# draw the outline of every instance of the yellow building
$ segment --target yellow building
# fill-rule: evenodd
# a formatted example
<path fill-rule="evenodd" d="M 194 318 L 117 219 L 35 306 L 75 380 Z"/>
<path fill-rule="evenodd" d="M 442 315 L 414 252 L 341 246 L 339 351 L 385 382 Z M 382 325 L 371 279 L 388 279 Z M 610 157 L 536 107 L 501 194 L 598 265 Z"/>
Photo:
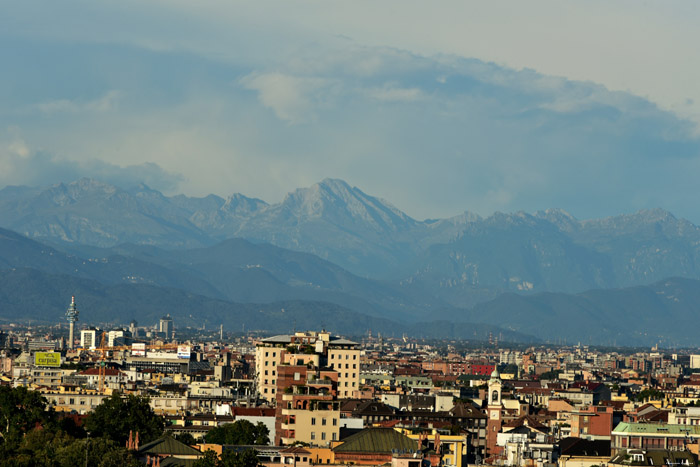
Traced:
<path fill-rule="evenodd" d="M 449 435 L 439 434 L 440 453 L 442 456 L 442 466 L 449 467 L 462 467 L 462 460 L 467 454 L 466 448 L 467 444 L 466 435 Z M 436 440 L 436 430 L 432 430 L 432 432 L 427 435 L 426 440 L 428 445 L 434 448 Z M 418 442 L 422 434 L 403 432 L 410 438 Z"/>
<path fill-rule="evenodd" d="M 293 433 L 293 437 L 282 437 L 281 442 L 286 445 L 290 445 L 296 442 L 304 442 L 312 446 L 329 447 L 330 443 L 339 439 L 340 410 L 338 401 L 315 401 L 306 408 L 293 409 L 289 408 L 281 410 L 284 420 L 281 426 L 282 430 L 287 430 L 287 433 Z"/>
<path fill-rule="evenodd" d="M 257 390 L 260 397 L 272 403 L 276 398 L 277 374 L 279 365 L 285 364 L 299 364 L 299 360 L 317 367 L 329 367 L 338 372 L 338 397 L 351 398 L 359 388 L 360 354 L 359 345 L 355 342 L 333 335 L 325 331 L 319 332 L 309 332 L 297 332 L 293 335 L 279 335 L 264 339 L 256 343 L 256 376 Z"/>

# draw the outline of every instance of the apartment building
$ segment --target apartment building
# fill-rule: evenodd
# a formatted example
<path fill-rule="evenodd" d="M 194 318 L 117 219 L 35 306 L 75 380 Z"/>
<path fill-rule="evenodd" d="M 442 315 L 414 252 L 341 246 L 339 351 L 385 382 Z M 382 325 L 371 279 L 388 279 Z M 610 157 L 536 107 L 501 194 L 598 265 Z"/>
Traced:
<path fill-rule="evenodd" d="M 283 364 L 300 364 L 308 365 L 318 368 L 329 368 L 337 371 L 338 397 L 350 399 L 359 388 L 360 360 L 360 351 L 358 343 L 333 335 L 325 331 L 317 332 L 310 332 L 298 332 L 293 335 L 280 335 L 261 340 L 256 345 L 256 376 L 257 390 L 260 397 L 271 403 L 276 400 L 277 383 L 279 366 Z"/>

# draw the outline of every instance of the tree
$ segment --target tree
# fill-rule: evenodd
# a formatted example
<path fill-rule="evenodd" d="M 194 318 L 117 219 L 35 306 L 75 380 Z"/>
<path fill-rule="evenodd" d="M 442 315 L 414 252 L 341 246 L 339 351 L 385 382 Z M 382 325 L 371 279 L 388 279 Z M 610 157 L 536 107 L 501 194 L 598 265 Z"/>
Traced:
<path fill-rule="evenodd" d="M 182 433 L 174 436 L 173 438 L 178 441 L 184 444 L 191 445 L 189 446 L 196 444 L 196 441 L 193 436 L 189 433 Z"/>
<path fill-rule="evenodd" d="M 658 400 L 663 398 L 665 394 L 661 391 L 653 388 L 649 388 L 643 390 L 638 393 L 636 399 L 641 402 L 642 402 L 648 399 L 653 400 Z"/>
<path fill-rule="evenodd" d="M 256 467 L 260 465 L 256 451 L 252 449 L 248 449 L 241 452 L 237 452 L 234 450 L 225 450 L 222 454 L 220 463 L 218 467 Z"/>
<path fill-rule="evenodd" d="M 74 441 L 71 437 L 60 431 L 56 432 L 42 428 L 35 428 L 24 435 L 14 452 L 10 453 L 5 453 L 3 457 L 4 465 L 25 466 L 34 466 L 55 465 L 58 452 Z"/>
<path fill-rule="evenodd" d="M 193 467 L 218 467 L 220 460 L 219 462 L 218 455 L 212 450 L 210 449 L 205 452 L 203 456 L 198 459 L 194 462 Z"/>
<path fill-rule="evenodd" d="M 24 387 L 13 388 L 6 386 L 0 386 L 0 437 L 3 443 L 7 443 L 16 446 L 24 434 L 30 431 L 39 424 L 45 424 L 50 418 L 52 413 L 46 411 L 47 402 L 39 392 L 31 391 Z"/>
<path fill-rule="evenodd" d="M 162 435 L 165 424 L 163 417 L 155 414 L 149 404 L 149 399 L 145 397 L 130 395 L 123 399 L 117 391 L 111 397 L 104 399 L 100 405 L 94 409 L 85 422 L 85 427 L 92 437 L 105 437 L 114 441 L 119 445 L 124 445 L 128 438 L 130 431 L 139 433 L 140 442 L 145 443 L 153 440 Z"/>
<path fill-rule="evenodd" d="M 104 438 L 91 438 L 73 440 L 72 443 L 56 451 L 55 458 L 55 463 L 51 466 L 71 467 L 84 465 L 87 455 L 88 465 L 100 467 L 115 467 L 119 466 L 130 467 L 135 467 L 142 466 L 125 447 L 116 443 L 112 440 Z"/>
<path fill-rule="evenodd" d="M 264 445 L 269 444 L 269 430 L 263 423 L 259 422 L 255 425 L 247 420 L 238 420 L 233 423 L 216 427 L 208 432 L 205 436 L 206 443 L 221 444 L 248 445 Z"/>

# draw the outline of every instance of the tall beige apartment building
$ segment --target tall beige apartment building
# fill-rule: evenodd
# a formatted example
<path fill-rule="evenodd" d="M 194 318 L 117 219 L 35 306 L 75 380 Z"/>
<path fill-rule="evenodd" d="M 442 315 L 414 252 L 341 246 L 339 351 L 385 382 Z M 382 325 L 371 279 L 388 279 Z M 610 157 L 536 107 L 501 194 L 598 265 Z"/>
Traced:
<path fill-rule="evenodd" d="M 338 398 L 351 398 L 359 388 L 360 358 L 360 351 L 358 343 L 333 335 L 325 331 L 317 332 L 297 332 L 292 335 L 279 335 L 261 340 L 256 345 L 256 383 L 259 396 L 271 402 L 276 398 L 278 367 L 282 365 L 296 365 L 301 363 L 313 366 L 317 368 L 329 368 L 338 372 Z"/>

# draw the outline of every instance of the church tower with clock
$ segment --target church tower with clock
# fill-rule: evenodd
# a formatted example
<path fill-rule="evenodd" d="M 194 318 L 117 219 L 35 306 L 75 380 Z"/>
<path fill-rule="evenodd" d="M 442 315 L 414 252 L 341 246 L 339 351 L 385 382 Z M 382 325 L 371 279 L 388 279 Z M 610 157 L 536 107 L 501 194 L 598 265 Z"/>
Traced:
<path fill-rule="evenodd" d="M 488 403 L 487 407 L 488 417 L 486 441 L 486 454 L 487 458 L 491 457 L 497 453 L 497 435 L 501 429 L 502 421 L 502 401 L 501 403 L 502 383 L 498 370 L 495 368 L 488 383 L 488 392 L 487 397 Z"/>

